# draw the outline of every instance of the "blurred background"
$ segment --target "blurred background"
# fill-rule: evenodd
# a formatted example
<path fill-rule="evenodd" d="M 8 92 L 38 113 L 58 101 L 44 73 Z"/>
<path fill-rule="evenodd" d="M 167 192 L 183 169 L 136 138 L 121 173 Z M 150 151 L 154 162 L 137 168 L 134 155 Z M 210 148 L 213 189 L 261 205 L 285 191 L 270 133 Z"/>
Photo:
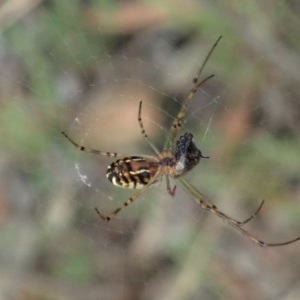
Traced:
<path fill-rule="evenodd" d="M 127 199 L 135 191 L 116 188 L 107 181 L 105 174 L 111 159 L 80 152 L 61 135 L 62 129 L 80 144 L 102 150 L 126 153 L 130 155 L 153 154 L 147 142 L 142 138 L 137 120 L 138 102 L 143 101 L 142 115 L 145 128 L 152 142 L 162 150 L 170 126 L 190 88 L 192 79 L 219 34 L 223 36 L 201 76 L 216 74 L 198 93 L 188 109 L 183 131 L 192 132 L 203 154 L 210 156 L 185 176 L 192 183 L 225 213 L 242 220 L 253 213 L 263 198 L 266 202 L 260 214 L 245 228 L 267 242 L 282 242 L 300 235 L 300 158 L 299 154 L 300 112 L 300 18 L 300 4 L 296 1 L 183 1 L 179 0 L 149 1 L 75 1 L 7 0 L 0 3 L 0 133 L 1 145 L 0 170 L 0 299 L 25 300 L 38 299 L 164 299 L 300 299 L 300 242 L 283 247 L 261 248 L 236 232 L 216 217 L 201 209 L 178 185 L 175 197 L 169 197 L 164 181 L 152 187 L 133 204 L 108 224 L 99 219 L 93 208 L 97 207 L 104 213 L 108 213 Z"/>

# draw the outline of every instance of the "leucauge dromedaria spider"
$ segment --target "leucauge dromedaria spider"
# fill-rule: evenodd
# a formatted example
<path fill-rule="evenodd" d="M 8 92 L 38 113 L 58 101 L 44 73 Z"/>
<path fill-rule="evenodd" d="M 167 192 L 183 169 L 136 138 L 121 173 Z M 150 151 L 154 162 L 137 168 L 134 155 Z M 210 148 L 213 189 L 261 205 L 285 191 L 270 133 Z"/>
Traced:
<path fill-rule="evenodd" d="M 221 35 L 216 41 L 206 56 L 198 71 L 197 75 L 193 78 L 190 92 L 183 102 L 179 111 L 170 128 L 164 148 L 160 153 L 156 147 L 150 140 L 144 128 L 141 115 L 142 111 L 142 101 L 139 102 L 138 121 L 142 135 L 156 154 L 156 156 L 145 155 L 133 156 L 118 153 L 101 151 L 83 146 L 78 144 L 73 140 L 64 132 L 61 133 L 77 148 L 81 151 L 103 156 L 118 158 L 117 160 L 108 166 L 106 176 L 113 184 L 119 187 L 138 190 L 119 207 L 106 216 L 101 213 L 96 207 L 95 210 L 102 220 L 108 222 L 114 218 L 119 212 L 133 202 L 147 190 L 150 186 L 164 177 L 166 181 L 166 187 L 169 194 L 174 197 L 176 186 L 171 188 L 170 181 L 170 177 L 177 179 L 181 183 L 183 187 L 200 206 L 202 208 L 217 216 L 227 222 L 231 227 L 251 240 L 258 245 L 263 247 L 280 246 L 287 245 L 300 240 L 300 237 L 288 241 L 277 243 L 266 243 L 243 228 L 243 226 L 254 218 L 259 213 L 264 203 L 264 199 L 255 212 L 250 217 L 243 221 L 237 220 L 220 211 L 215 205 L 211 203 L 190 183 L 183 176 L 185 173 L 192 169 L 199 163 L 201 158 L 210 158 L 203 155 L 199 148 L 195 145 L 192 133 L 186 132 L 177 138 L 185 118 L 187 108 L 197 91 L 201 88 L 203 84 L 215 75 L 211 75 L 206 77 L 200 81 L 200 77 L 207 62 L 222 37 Z"/>

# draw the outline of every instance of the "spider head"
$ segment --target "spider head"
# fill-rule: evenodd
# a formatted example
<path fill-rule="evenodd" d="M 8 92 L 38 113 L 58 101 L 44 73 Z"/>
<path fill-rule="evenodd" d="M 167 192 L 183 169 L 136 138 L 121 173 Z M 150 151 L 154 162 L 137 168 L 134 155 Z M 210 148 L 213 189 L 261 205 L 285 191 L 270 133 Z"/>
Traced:
<path fill-rule="evenodd" d="M 176 176 L 180 176 L 187 172 L 197 165 L 199 162 L 201 158 L 208 158 L 210 157 L 203 156 L 201 152 L 197 147 L 193 141 L 193 135 L 190 133 L 184 133 L 184 134 L 180 136 L 176 142 L 175 150 L 174 152 L 176 163 Z"/>

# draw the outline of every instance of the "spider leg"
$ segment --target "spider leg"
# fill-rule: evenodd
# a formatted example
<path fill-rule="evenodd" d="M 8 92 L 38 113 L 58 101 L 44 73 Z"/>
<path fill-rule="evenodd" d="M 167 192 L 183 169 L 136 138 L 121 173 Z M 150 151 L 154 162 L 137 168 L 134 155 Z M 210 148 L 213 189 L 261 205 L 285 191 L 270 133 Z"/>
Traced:
<path fill-rule="evenodd" d="M 108 222 L 112 220 L 119 212 L 127 207 L 132 203 L 148 189 L 148 187 L 156 181 L 158 176 L 154 176 L 149 183 L 139 190 L 129 198 L 120 206 L 114 210 L 109 214 L 108 215 L 104 215 L 100 212 L 98 208 L 95 208 L 95 210 L 100 217 L 103 221 Z"/>
<path fill-rule="evenodd" d="M 216 206 L 205 199 L 204 195 L 203 195 L 191 184 L 181 177 L 179 180 L 183 185 L 186 190 L 192 195 L 194 199 L 201 207 L 202 208 L 216 215 L 229 223 L 236 225 L 238 227 L 240 227 L 244 225 L 256 217 L 259 212 L 263 206 L 264 200 L 262 201 L 260 205 L 252 215 L 243 221 L 237 220 L 233 218 L 218 210 Z"/>
<path fill-rule="evenodd" d="M 176 186 L 175 184 L 173 188 L 171 188 L 169 177 L 168 175 L 165 175 L 166 183 L 166 187 L 169 194 L 173 197 L 175 194 Z"/>
<path fill-rule="evenodd" d="M 300 240 L 300 236 L 288 241 L 276 243 L 268 243 L 261 240 L 257 237 L 253 235 L 242 227 L 241 226 L 237 226 L 236 224 L 228 222 L 228 223 L 232 228 L 238 232 L 251 240 L 255 243 L 262 247 L 272 247 L 288 245 Z"/>
<path fill-rule="evenodd" d="M 243 221 L 240 221 L 233 218 L 218 210 L 218 208 L 214 205 L 204 200 L 203 201 L 203 202 L 199 200 L 199 203 L 201 207 L 215 214 L 225 220 L 234 225 L 234 226 L 241 227 L 255 218 L 258 214 L 262 207 L 264 203 L 264 201 L 263 199 L 261 203 L 254 213 L 249 217 Z"/>
<path fill-rule="evenodd" d="M 158 150 L 155 146 L 150 140 L 144 128 L 144 126 L 143 124 L 141 115 L 142 111 L 142 101 L 140 101 L 139 104 L 138 116 L 138 120 L 141 131 L 141 132 L 143 136 L 147 141 L 148 143 L 157 155 L 159 155 L 160 152 Z"/>
<path fill-rule="evenodd" d="M 243 221 L 238 221 L 237 224 L 238 226 L 242 226 L 254 219 L 258 214 L 260 211 L 265 201 L 264 198 L 261 203 L 254 213 L 255 214 L 253 214 L 249 217 Z"/>
<path fill-rule="evenodd" d="M 171 137 L 169 143 L 172 143 L 175 139 L 183 124 L 186 113 L 186 107 L 188 100 L 189 102 L 191 101 L 198 90 L 203 84 L 211 78 L 215 76 L 213 75 L 207 76 L 204 80 L 194 86 L 193 87 L 190 92 L 189 95 L 184 102 L 181 109 L 177 115 L 171 126 L 170 133 L 171 131 Z"/>
<path fill-rule="evenodd" d="M 290 244 L 300 240 L 300 236 L 288 241 L 276 243 L 267 243 L 252 234 L 243 228 L 242 226 L 253 219 L 258 213 L 263 205 L 264 201 L 262 201 L 260 205 L 254 214 L 244 221 L 238 221 L 230 217 L 222 212 L 218 210 L 216 206 L 206 201 L 204 196 L 192 185 L 185 180 L 182 176 L 179 180 L 182 184 L 185 189 L 190 193 L 195 201 L 203 208 L 214 214 L 219 217 L 225 221 L 234 229 L 238 232 L 254 242 L 255 243 L 262 247 L 267 247 L 282 246 Z"/>
<path fill-rule="evenodd" d="M 169 139 L 168 139 L 166 147 L 170 147 L 177 135 L 182 126 L 185 117 L 187 105 L 193 100 L 194 96 L 204 83 L 213 77 L 214 77 L 214 75 L 210 75 L 205 78 L 200 82 L 199 81 L 201 75 L 204 68 L 206 64 L 213 52 L 220 40 L 221 40 L 222 36 L 219 36 L 217 40 L 215 42 L 206 56 L 197 73 L 196 77 L 193 78 L 192 82 L 192 86 L 190 92 L 183 102 L 180 110 L 172 124 L 170 130 Z"/>
<path fill-rule="evenodd" d="M 107 152 L 94 149 L 80 145 L 77 143 L 72 139 L 63 131 L 62 132 L 63 136 L 72 143 L 75 147 L 81 151 L 89 153 L 92 153 L 98 155 L 110 157 L 125 157 L 129 155 L 127 155 L 114 152 Z"/>

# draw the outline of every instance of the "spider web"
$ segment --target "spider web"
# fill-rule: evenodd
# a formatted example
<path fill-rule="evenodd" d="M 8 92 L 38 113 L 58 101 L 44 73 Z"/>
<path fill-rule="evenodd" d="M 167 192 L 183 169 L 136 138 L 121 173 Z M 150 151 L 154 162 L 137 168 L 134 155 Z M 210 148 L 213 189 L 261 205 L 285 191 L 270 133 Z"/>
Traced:
<path fill-rule="evenodd" d="M 182 132 L 191 132 L 202 153 L 210 157 L 185 176 L 222 211 L 241 220 L 249 216 L 265 197 L 266 203 L 261 214 L 246 227 L 264 240 L 278 242 L 293 238 L 299 231 L 299 87 L 299 38 L 298 3 L 276 1 L 266 4 L 225 4 L 188 3 L 184 10 L 175 0 L 176 11 L 183 11 L 176 17 L 166 2 L 161 6 L 129 1 L 121 5 L 108 3 L 62 4 L 58 1 L 48 2 L 28 1 L 24 6 L 13 4 L 14 17 L 3 23 L 1 91 L 3 140 L 2 178 L 0 214 L 3 222 L 1 264 L 3 268 L 0 290 L 2 298 L 48 297 L 74 299 L 298 299 L 300 275 L 297 256 L 300 243 L 280 248 L 262 249 L 230 229 L 226 224 L 201 209 L 178 185 L 174 198 L 168 195 L 164 181 L 155 185 L 109 223 L 101 222 L 94 210 L 95 206 L 105 214 L 122 204 L 134 191 L 114 187 L 105 177 L 107 165 L 113 160 L 78 151 L 59 133 L 63 129 L 79 144 L 101 150 L 125 153 L 129 155 L 154 154 L 141 134 L 137 119 L 139 101 L 143 101 L 142 120 L 151 140 L 161 151 L 170 126 L 190 89 L 192 79 L 216 38 L 222 33 L 223 38 L 205 68 L 203 76 L 216 74 L 197 94 L 189 107 Z"/>

